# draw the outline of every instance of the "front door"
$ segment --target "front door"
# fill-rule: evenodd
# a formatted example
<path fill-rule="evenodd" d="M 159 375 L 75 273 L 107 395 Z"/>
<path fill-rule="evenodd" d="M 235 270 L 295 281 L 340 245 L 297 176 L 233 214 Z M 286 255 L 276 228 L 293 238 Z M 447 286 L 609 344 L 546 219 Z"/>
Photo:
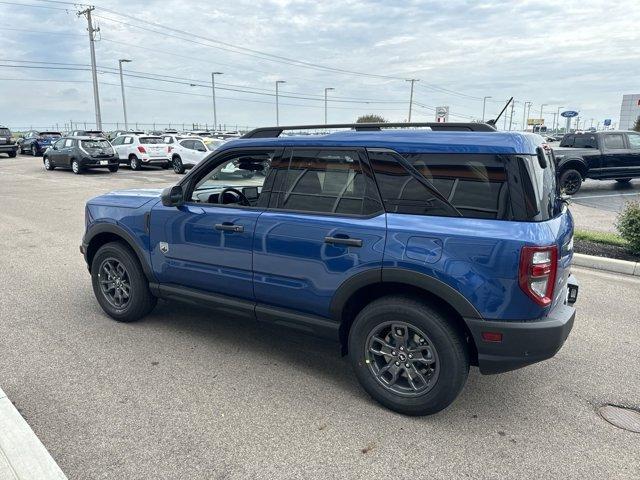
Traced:
<path fill-rule="evenodd" d="M 295 149 L 286 151 L 281 161 L 272 163 L 270 174 L 265 188 L 272 186 L 268 210 L 261 214 L 257 222 L 254 245 L 254 289 L 258 304 L 329 318 L 332 298 L 342 283 L 358 273 L 381 271 L 385 240 L 386 221 L 364 152 L 350 149 Z"/>
<path fill-rule="evenodd" d="M 150 224 L 150 246 L 153 270 L 160 283 L 195 289 L 203 292 L 234 297 L 253 301 L 252 256 L 254 232 L 257 220 L 264 209 L 259 205 L 261 188 L 265 177 L 258 176 L 248 179 L 235 175 L 219 178 L 219 172 L 230 162 L 237 162 L 248 171 L 273 156 L 274 151 L 260 150 L 249 153 L 224 153 L 208 162 L 207 166 L 183 181 L 187 202 L 181 207 L 166 207 L 159 203 L 152 209 Z"/>

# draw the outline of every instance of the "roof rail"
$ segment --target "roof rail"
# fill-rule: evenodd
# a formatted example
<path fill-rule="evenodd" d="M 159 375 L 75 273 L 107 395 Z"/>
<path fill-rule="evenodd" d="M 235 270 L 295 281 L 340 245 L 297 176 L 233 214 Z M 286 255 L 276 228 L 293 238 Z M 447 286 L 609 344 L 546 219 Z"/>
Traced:
<path fill-rule="evenodd" d="M 423 127 L 429 127 L 433 130 L 442 131 L 459 131 L 482 132 L 492 132 L 497 130 L 491 125 L 484 123 L 474 123 L 470 122 L 460 123 L 448 123 L 422 122 L 420 123 L 363 123 L 341 124 L 308 125 L 288 126 L 262 127 L 252 130 L 241 137 L 244 138 L 277 138 L 286 130 L 314 130 L 335 129 L 339 128 L 348 129 L 352 129 L 358 131 L 379 131 L 385 128 L 400 128 Z"/>

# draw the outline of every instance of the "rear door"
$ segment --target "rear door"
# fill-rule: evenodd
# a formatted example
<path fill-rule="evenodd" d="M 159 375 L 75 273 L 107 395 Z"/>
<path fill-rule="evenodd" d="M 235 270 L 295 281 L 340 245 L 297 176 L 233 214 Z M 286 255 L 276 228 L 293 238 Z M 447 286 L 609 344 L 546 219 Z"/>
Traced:
<path fill-rule="evenodd" d="M 626 157 L 625 162 L 633 171 L 634 175 L 640 175 L 640 133 L 634 133 L 630 132 L 627 133 L 628 151 Z"/>
<path fill-rule="evenodd" d="M 71 138 L 65 138 L 62 150 L 60 151 L 59 160 L 60 164 L 64 166 L 70 167 L 71 163 L 71 157 L 72 157 L 75 140 Z"/>
<path fill-rule="evenodd" d="M 280 162 L 272 165 L 264 189 L 270 190 L 269 207 L 258 219 L 254 244 L 254 286 L 258 319 L 269 320 L 270 316 L 261 308 L 260 304 L 322 317 L 330 317 L 331 300 L 341 284 L 356 274 L 367 271 L 381 271 L 386 229 L 386 220 L 364 151 L 352 149 L 296 149 L 288 149 Z"/>
<path fill-rule="evenodd" d="M 626 142 L 625 134 L 622 132 L 601 133 L 601 146 L 603 155 L 602 160 L 602 169 L 603 177 L 612 178 L 622 178 L 628 175 L 633 175 L 636 168 L 630 158 L 630 152 Z"/>

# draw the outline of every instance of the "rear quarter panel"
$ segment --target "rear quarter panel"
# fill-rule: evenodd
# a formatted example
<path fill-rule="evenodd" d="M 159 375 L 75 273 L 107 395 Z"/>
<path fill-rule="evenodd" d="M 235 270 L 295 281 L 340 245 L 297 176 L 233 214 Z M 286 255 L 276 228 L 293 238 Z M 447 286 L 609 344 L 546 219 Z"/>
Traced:
<path fill-rule="evenodd" d="M 416 271 L 433 277 L 449 285 L 466 297 L 486 320 L 526 320 L 538 318 L 544 315 L 546 309 L 540 307 L 525 295 L 518 285 L 518 270 L 521 247 L 525 245 L 550 245 L 558 242 L 558 235 L 567 228 L 566 219 L 557 218 L 548 222 L 520 222 L 452 217 L 435 217 L 400 214 L 387 214 L 388 227 L 387 240 L 382 268 L 396 267 Z M 570 258 L 564 260 L 570 263 Z"/>

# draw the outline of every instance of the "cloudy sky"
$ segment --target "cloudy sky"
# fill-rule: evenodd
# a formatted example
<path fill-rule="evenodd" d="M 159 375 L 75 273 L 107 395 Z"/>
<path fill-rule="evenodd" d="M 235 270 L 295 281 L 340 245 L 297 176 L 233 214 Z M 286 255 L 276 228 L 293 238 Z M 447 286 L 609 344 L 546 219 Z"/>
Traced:
<path fill-rule="evenodd" d="M 275 124 L 274 82 L 281 79 L 280 124 L 317 123 L 324 122 L 324 89 L 330 86 L 328 109 L 329 122 L 352 122 L 361 114 L 376 113 L 395 121 L 407 120 L 410 88 L 406 78 L 416 78 L 412 120 L 434 121 L 434 106 L 449 105 L 452 122 L 481 118 L 484 95 L 493 97 L 487 101 L 487 118 L 494 117 L 511 95 L 516 99 L 513 127 L 521 128 L 524 101 L 532 101 L 530 117 L 539 117 L 541 106 L 548 126 L 558 108 L 578 110 L 589 126 L 610 117 L 617 122 L 623 93 L 640 93 L 640 7 L 637 0 L 595 1 L 584 0 L 488 1 L 365 1 L 239 0 L 220 2 L 177 0 L 95 0 L 94 18 L 100 29 L 96 49 L 104 130 L 122 128 L 123 116 L 117 65 L 121 57 L 133 60 L 124 67 L 129 124 L 172 124 L 212 123 L 211 72 L 217 71 L 218 123 L 252 126 Z M 50 128 L 57 123 L 61 130 L 66 122 L 95 122 L 86 18 L 75 15 L 78 9 L 73 3 L 33 0 L 0 1 L 0 122 L 15 128 Z"/>

